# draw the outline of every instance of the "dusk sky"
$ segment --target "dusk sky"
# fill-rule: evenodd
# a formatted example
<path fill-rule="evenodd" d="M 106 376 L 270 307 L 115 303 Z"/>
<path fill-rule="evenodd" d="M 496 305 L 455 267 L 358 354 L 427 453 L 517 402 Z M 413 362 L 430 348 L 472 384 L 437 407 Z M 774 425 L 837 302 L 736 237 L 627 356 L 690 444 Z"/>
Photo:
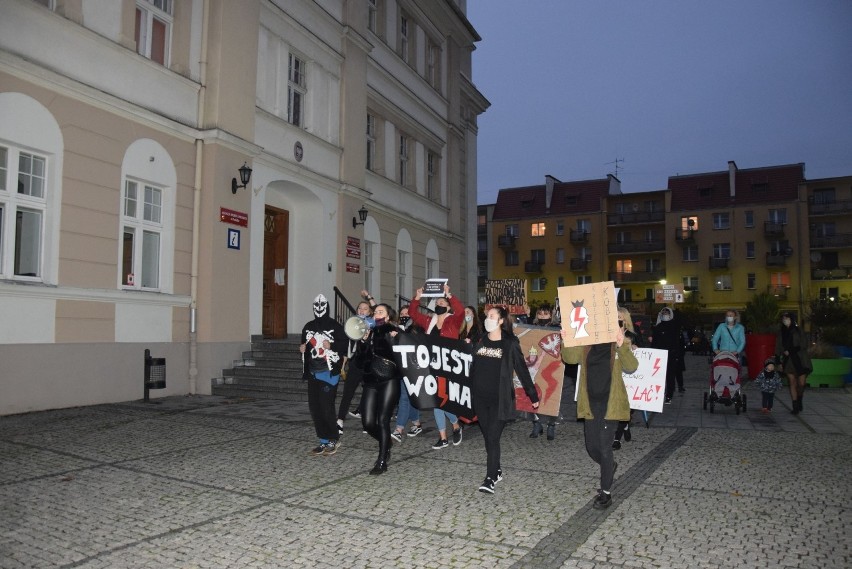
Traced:
<path fill-rule="evenodd" d="M 852 0 L 527 0 L 468 0 L 468 17 L 482 38 L 473 54 L 473 81 L 492 105 L 478 121 L 478 203 L 494 203 L 498 189 L 543 184 L 547 173 L 565 181 L 605 178 L 617 166 L 624 193 L 665 188 L 670 175 L 727 170 L 727 161 L 734 160 L 741 169 L 804 162 L 807 179 L 852 175 Z"/>

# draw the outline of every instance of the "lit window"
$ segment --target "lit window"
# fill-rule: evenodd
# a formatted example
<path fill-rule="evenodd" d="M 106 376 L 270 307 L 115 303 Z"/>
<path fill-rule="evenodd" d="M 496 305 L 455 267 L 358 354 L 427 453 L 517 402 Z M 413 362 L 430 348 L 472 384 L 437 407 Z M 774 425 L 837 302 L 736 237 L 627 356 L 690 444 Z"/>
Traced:
<path fill-rule="evenodd" d="M 632 273 L 632 260 L 626 259 L 621 260 L 616 260 L 616 272 L 621 273 Z"/>
<path fill-rule="evenodd" d="M 288 122 L 296 126 L 303 126 L 304 120 L 304 105 L 306 89 L 305 63 L 300 59 L 292 54 L 289 55 L 288 78 L 288 105 L 287 118 Z"/>
<path fill-rule="evenodd" d="M 714 289 L 718 291 L 725 290 L 732 290 L 732 279 L 731 275 L 720 275 L 715 277 L 714 284 Z"/>
<path fill-rule="evenodd" d="M 545 222 L 539 222 L 537 223 L 532 223 L 531 228 L 531 237 L 541 237 L 545 236 Z"/>
<path fill-rule="evenodd" d="M 681 230 L 698 230 L 698 217 L 694 216 L 686 216 L 681 218 Z"/>
<path fill-rule="evenodd" d="M 135 36 L 137 52 L 142 55 L 164 66 L 168 66 L 170 38 L 173 21 L 172 12 L 172 0 L 138 0 L 136 5 L 135 24 Z"/>

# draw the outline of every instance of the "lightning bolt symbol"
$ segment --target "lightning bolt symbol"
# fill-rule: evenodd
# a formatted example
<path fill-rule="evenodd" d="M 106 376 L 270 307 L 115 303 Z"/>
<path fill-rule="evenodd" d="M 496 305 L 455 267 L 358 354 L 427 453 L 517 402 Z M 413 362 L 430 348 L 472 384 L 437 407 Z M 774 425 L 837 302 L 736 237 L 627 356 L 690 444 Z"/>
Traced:
<path fill-rule="evenodd" d="M 437 395 L 441 400 L 439 408 L 444 406 L 448 402 L 447 386 L 447 382 L 446 378 L 440 376 L 436 378 L 438 381 L 438 390 Z"/>
<path fill-rule="evenodd" d="M 581 312 L 580 308 L 575 308 L 574 310 L 574 314 L 573 321 L 577 323 L 577 327 L 578 331 L 581 327 L 583 322 L 586 319 L 580 316 Z"/>
<path fill-rule="evenodd" d="M 660 367 L 660 358 L 656 358 L 656 359 L 653 365 L 654 373 L 651 375 L 656 375 L 657 371 L 659 371 Z"/>

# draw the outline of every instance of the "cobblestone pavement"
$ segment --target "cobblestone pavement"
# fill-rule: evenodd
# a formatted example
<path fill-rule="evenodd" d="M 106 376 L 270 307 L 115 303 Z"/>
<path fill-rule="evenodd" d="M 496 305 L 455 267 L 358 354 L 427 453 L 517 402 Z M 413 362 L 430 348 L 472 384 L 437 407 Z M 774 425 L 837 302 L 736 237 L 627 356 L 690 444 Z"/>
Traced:
<path fill-rule="evenodd" d="M 583 449 L 582 424 L 573 420 L 573 401 L 563 401 L 563 419 L 554 441 L 528 438 L 530 423 L 522 419 L 509 424 L 503 436 L 503 466 L 506 476 L 492 496 L 476 491 L 485 473 L 485 452 L 478 426 L 467 429 L 461 446 L 431 450 L 437 432 L 429 420 L 424 434 L 395 445 L 389 471 L 379 477 L 367 475 L 378 449 L 353 418 L 347 421 L 341 449 L 335 456 L 313 457 L 307 451 L 316 444 L 305 404 L 189 396 L 0 417 L 0 567 L 162 568 L 391 567 L 477 568 L 764 567 L 852 567 L 852 445 L 852 391 L 848 389 L 809 389 L 802 415 L 790 415 L 789 395 L 781 392 L 771 415 L 759 413 L 760 393 L 748 384 L 749 410 L 737 416 L 733 407 L 701 410 L 709 375 L 707 358 L 687 356 L 686 390 L 646 425 L 638 413 L 632 425 L 633 439 L 616 452 L 617 470 L 613 506 L 603 512 L 590 508 L 597 488 L 597 470 Z"/>

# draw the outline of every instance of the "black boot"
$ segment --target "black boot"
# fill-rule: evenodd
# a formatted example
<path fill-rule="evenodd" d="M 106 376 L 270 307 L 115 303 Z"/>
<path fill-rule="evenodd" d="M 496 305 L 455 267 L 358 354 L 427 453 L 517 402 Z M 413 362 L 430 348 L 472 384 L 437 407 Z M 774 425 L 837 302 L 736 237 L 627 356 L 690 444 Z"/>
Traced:
<path fill-rule="evenodd" d="M 371 475 L 379 475 L 387 471 L 387 467 L 389 462 L 391 452 L 389 448 L 376 463 L 369 473 Z"/>
<path fill-rule="evenodd" d="M 533 427 L 532 431 L 529 436 L 531 438 L 537 438 L 542 434 L 543 428 L 539 420 L 534 420 L 533 423 Z"/>
<path fill-rule="evenodd" d="M 798 408 L 800 412 L 803 411 L 803 395 L 804 389 L 802 389 L 798 396 Z"/>
<path fill-rule="evenodd" d="M 625 426 L 625 427 L 623 435 L 624 436 L 624 440 L 628 442 L 632 440 L 632 434 L 629 427 L 629 424 Z"/>
<path fill-rule="evenodd" d="M 797 415 L 800 411 L 800 402 L 797 400 L 793 400 L 792 403 L 792 408 L 791 413 L 795 415 Z"/>
<path fill-rule="evenodd" d="M 550 423 L 547 427 L 547 440 L 551 441 L 555 439 L 555 429 L 556 425 L 554 423 Z"/>

